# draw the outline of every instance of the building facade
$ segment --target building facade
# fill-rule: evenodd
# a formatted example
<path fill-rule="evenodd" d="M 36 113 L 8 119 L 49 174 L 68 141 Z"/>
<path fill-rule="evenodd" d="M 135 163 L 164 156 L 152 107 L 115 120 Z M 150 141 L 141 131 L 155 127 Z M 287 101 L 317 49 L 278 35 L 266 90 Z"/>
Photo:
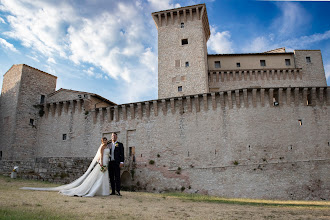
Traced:
<path fill-rule="evenodd" d="M 132 189 L 160 192 L 173 190 L 231 197 L 275 199 L 290 199 L 329 200 L 330 196 L 330 110 L 330 90 L 326 83 L 320 50 L 298 50 L 286 53 L 284 48 L 262 53 L 240 54 L 207 54 L 206 44 L 210 34 L 205 4 L 185 7 L 152 13 L 159 35 L 159 99 L 118 105 L 96 94 L 63 89 L 55 91 L 56 77 L 26 65 L 14 65 L 4 76 L 0 102 L 0 150 L 1 154 L 0 171 L 8 174 L 14 165 L 20 165 L 22 177 L 61 182 L 69 182 L 81 175 L 89 164 L 99 145 L 102 136 L 110 137 L 111 132 L 116 132 L 125 148 L 125 166 L 122 172 L 123 185 Z"/>

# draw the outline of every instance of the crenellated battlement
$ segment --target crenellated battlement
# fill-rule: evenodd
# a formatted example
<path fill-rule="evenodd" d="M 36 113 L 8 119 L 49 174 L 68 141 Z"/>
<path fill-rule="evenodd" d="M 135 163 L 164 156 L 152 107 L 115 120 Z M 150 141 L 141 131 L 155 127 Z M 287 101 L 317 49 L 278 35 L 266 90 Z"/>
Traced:
<path fill-rule="evenodd" d="M 303 82 L 304 78 L 303 70 L 300 68 L 281 68 L 277 69 L 257 69 L 235 70 L 209 71 L 208 76 L 208 80 L 210 92 L 225 91 L 231 89 L 238 89 L 246 87 L 284 87 L 299 87 L 304 86 Z"/>
<path fill-rule="evenodd" d="M 207 13 L 205 4 L 200 4 L 196 5 L 184 7 L 168 10 L 151 13 L 155 22 L 157 28 L 164 26 L 179 24 L 182 22 L 192 21 L 197 20 L 201 20 L 203 24 L 203 28 L 206 40 L 207 39 L 209 39 L 210 35 L 210 31 Z"/>
<path fill-rule="evenodd" d="M 247 88 L 210 93 L 187 96 L 177 97 L 125 104 L 108 107 L 98 108 L 91 109 L 91 113 L 94 123 L 103 122 L 105 121 L 110 122 L 114 121 L 139 120 L 152 117 L 159 117 L 171 114 L 188 114 L 194 112 L 196 113 L 206 111 L 215 110 L 220 107 L 223 110 L 227 110 L 243 108 L 254 108 L 259 107 L 280 108 L 284 105 L 299 106 L 315 106 L 330 105 L 330 91 L 329 87 L 279 87 L 277 88 Z M 60 102 L 48 103 L 44 105 L 45 116 L 58 117 L 69 112 L 76 113 L 81 113 L 84 108 L 86 115 L 90 113 L 84 107 L 88 100 L 80 99 L 72 100 Z"/>
<path fill-rule="evenodd" d="M 243 81 L 241 80 L 247 81 L 270 80 L 302 80 L 303 76 L 303 72 L 301 68 L 288 68 L 284 69 L 283 68 L 279 69 L 257 69 L 235 70 L 210 71 L 208 75 L 210 87 L 216 87 L 222 84 L 220 82 L 237 81 Z"/>
<path fill-rule="evenodd" d="M 48 102 L 43 105 L 42 104 L 45 115 L 46 118 L 50 116 L 54 117 L 55 116 L 60 116 L 63 114 L 67 114 L 70 112 L 75 113 L 76 111 L 81 114 L 83 107 L 85 110 L 84 105 L 84 104 L 88 103 L 88 101 L 84 99 L 74 99 L 76 100 L 71 100 L 55 102 Z"/>

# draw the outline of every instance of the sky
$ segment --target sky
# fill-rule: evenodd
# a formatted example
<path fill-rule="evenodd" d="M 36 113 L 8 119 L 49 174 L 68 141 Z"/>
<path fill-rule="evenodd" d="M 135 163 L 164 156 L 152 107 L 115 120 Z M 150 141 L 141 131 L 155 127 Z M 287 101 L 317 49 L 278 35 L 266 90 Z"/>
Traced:
<path fill-rule="evenodd" d="M 211 36 L 207 44 L 209 54 L 232 53 L 243 53 L 264 52 L 276 48 L 285 47 L 288 53 L 296 49 L 320 49 L 322 53 L 328 86 L 330 82 L 330 1 L 287 1 L 225 0 L 206 0 L 202 1 L 192 0 L 179 1 L 167 0 L 14 0 L 0 0 L 0 81 L 13 64 L 25 64 L 57 76 L 57 90 L 62 88 L 95 93 L 119 104 L 157 99 L 158 50 L 157 29 L 151 15 L 152 12 L 197 4 L 205 3 L 207 10 L 211 32 Z"/>

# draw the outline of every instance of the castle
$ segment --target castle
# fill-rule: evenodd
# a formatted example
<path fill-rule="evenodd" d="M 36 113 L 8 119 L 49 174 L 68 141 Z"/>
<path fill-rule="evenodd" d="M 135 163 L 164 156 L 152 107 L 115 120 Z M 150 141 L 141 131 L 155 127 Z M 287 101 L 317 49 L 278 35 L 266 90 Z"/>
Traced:
<path fill-rule="evenodd" d="M 234 54 L 207 54 L 207 47 L 210 31 L 205 3 L 196 5 L 151 13 L 158 30 L 158 99 L 148 101 L 118 105 L 96 94 L 64 89 L 55 91 L 57 77 L 24 64 L 14 65 L 4 74 L 0 103 L 0 172 L 7 175 L 15 164 L 20 166 L 20 175 L 24 178 L 31 178 L 59 182 L 69 182 L 80 176 L 87 168 L 98 147 L 102 136 L 110 137 L 111 132 L 117 132 L 120 141 L 124 144 L 126 157 L 122 177 L 123 185 L 132 189 L 156 192 L 175 190 L 191 193 L 201 193 L 226 197 L 239 197 L 273 199 L 330 200 L 330 110 L 330 89 L 327 85 L 320 50 L 297 50 L 288 53 L 282 48 L 262 53 Z"/>

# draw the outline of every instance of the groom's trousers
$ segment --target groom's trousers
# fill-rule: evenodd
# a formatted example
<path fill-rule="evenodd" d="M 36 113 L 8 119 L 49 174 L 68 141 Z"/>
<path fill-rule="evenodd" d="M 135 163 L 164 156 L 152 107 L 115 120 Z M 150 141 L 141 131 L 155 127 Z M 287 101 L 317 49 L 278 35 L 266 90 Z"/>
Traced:
<path fill-rule="evenodd" d="M 120 178 L 120 168 L 119 163 L 117 163 L 114 161 L 110 161 L 109 164 L 109 175 L 110 181 L 112 192 L 113 194 L 115 191 L 120 192 L 120 187 L 121 189 L 120 183 L 121 185 Z"/>

